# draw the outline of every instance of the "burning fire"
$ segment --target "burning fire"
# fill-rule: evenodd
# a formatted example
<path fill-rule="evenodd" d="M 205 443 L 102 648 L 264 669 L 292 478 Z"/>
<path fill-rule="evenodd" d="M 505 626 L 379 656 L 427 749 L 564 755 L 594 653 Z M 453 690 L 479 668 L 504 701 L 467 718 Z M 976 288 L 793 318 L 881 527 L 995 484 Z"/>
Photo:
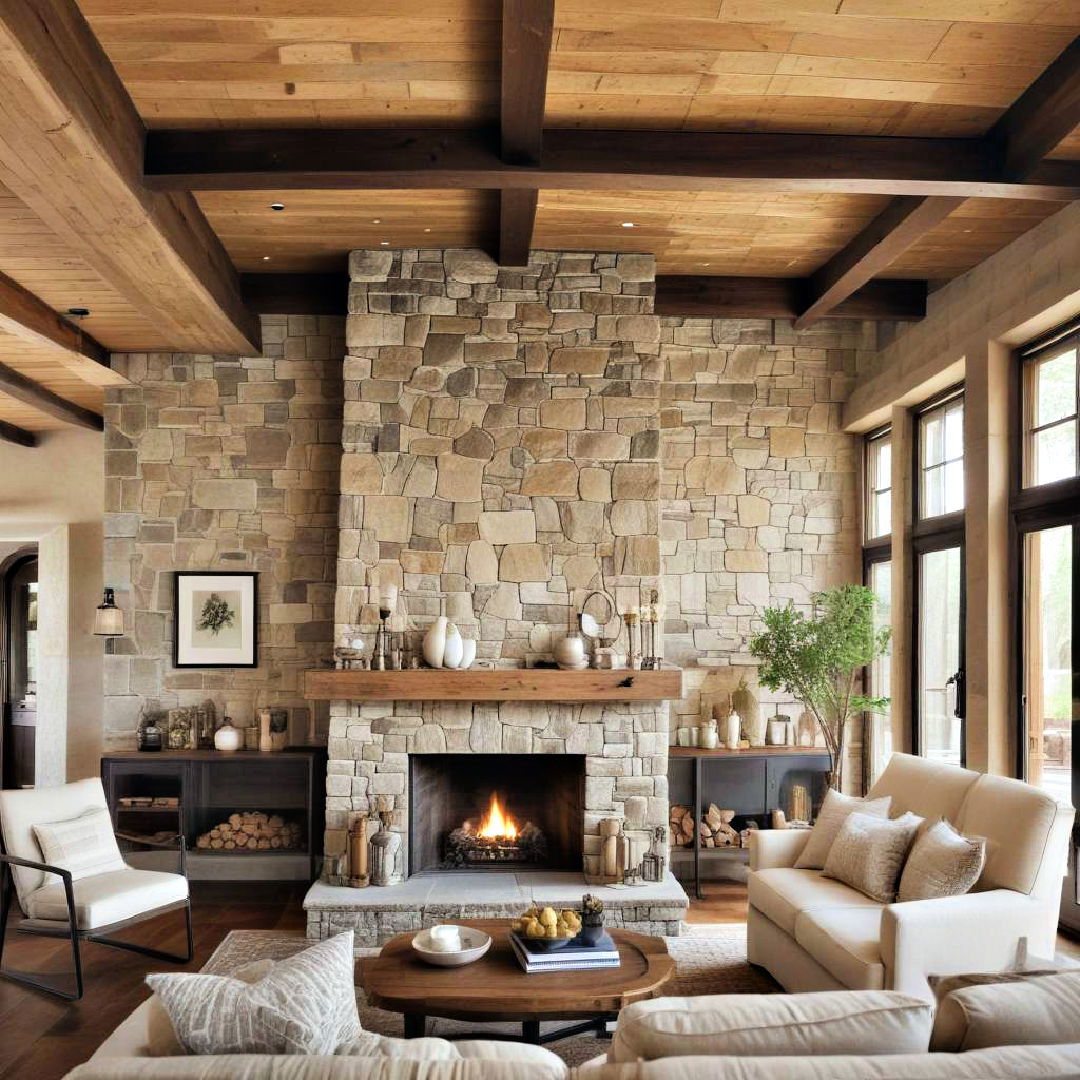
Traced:
<path fill-rule="evenodd" d="M 516 823 L 510 815 L 504 813 L 500 805 L 497 793 L 492 793 L 488 814 L 482 819 L 478 833 L 481 838 L 496 840 L 516 840 L 518 835 L 518 828 Z"/>

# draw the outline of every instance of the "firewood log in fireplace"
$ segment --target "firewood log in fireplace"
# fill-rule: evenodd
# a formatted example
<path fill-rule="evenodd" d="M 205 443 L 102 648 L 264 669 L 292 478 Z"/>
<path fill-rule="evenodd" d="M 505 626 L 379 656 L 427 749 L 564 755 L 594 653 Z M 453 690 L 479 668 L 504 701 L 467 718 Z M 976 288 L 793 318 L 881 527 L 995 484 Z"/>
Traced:
<path fill-rule="evenodd" d="M 469 821 L 462 826 L 454 830 L 446 837 L 444 864 L 445 869 L 467 866 L 510 864 L 542 864 L 547 861 L 548 852 L 547 841 L 542 831 L 530 822 L 526 822 L 514 837 L 481 835 Z"/>

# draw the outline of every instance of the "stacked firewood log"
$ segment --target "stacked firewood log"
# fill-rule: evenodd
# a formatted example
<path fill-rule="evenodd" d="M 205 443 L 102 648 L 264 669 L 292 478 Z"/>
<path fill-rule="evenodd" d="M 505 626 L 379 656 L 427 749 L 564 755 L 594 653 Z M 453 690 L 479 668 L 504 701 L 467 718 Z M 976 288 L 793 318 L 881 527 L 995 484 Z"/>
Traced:
<path fill-rule="evenodd" d="M 271 850 L 297 850 L 303 846 L 303 830 L 299 824 L 287 822 L 279 815 L 270 815 L 260 812 L 233 813 L 226 821 L 197 836 L 196 845 L 197 849 L 258 851 Z"/>
<path fill-rule="evenodd" d="M 710 804 L 697 825 L 701 846 L 705 848 L 746 846 L 747 840 L 733 827 L 732 822 L 735 817 L 735 811 L 719 809 L 715 804 Z M 690 807 L 677 804 L 673 804 L 670 809 L 669 821 L 673 846 L 693 846 L 695 825 L 693 813 Z M 751 829 L 757 826 L 751 821 Z"/>

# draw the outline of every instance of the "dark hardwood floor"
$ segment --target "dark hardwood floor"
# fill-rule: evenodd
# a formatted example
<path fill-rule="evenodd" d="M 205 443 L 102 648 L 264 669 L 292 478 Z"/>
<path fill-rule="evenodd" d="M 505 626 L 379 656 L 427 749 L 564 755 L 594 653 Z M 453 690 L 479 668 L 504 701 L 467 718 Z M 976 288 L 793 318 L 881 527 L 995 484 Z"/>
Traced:
<path fill-rule="evenodd" d="M 82 1001 L 71 1003 L 0 979 L 0 1077 L 24 1080 L 55 1080 L 86 1059 L 148 993 L 143 980 L 150 971 L 170 969 L 168 965 L 137 954 L 86 943 L 82 950 L 86 991 Z M 192 886 L 196 958 L 188 965 L 175 970 L 198 971 L 230 929 L 276 929 L 286 932 L 304 933 L 305 920 L 301 904 L 306 888 L 302 885 L 233 884 L 201 883 Z M 70 973 L 70 943 L 18 934 L 12 926 L 6 937 L 3 966 L 53 975 L 58 983 Z M 184 925 L 182 913 L 171 913 L 125 932 L 124 938 L 176 953 L 184 952 Z"/>
<path fill-rule="evenodd" d="M 86 993 L 81 1002 L 71 1003 L 0 980 L 0 1078 L 4 1080 L 56 1080 L 90 1056 L 95 1049 L 147 995 L 144 976 L 167 965 L 135 954 L 90 944 L 83 947 Z M 183 970 L 197 971 L 231 929 L 271 929 L 300 934 L 304 933 L 303 886 L 201 883 L 192 886 L 196 952 L 195 960 Z M 67 942 L 21 936 L 11 929 L 6 938 L 5 965 L 63 976 L 69 971 L 70 952 Z M 692 902 L 687 921 L 693 923 L 743 922 L 746 917 L 747 896 L 745 884 L 714 882 L 705 884 L 705 899 Z M 174 952 L 183 951 L 183 919 L 175 912 L 127 932 L 128 938 Z M 1061 937 L 1058 946 L 1062 953 L 1080 960 L 1080 946 Z"/>

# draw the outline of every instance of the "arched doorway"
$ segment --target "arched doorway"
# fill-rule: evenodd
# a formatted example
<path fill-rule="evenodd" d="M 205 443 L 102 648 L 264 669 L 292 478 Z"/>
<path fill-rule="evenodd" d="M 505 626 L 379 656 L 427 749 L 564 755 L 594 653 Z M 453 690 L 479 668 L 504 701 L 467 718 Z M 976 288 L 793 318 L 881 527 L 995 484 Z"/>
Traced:
<path fill-rule="evenodd" d="M 28 547 L 9 556 L 0 566 L 0 614 L 2 618 L 0 680 L 2 684 L 3 714 L 0 738 L 0 779 L 4 788 L 34 786 L 37 713 L 38 627 L 38 561 L 36 547 Z"/>

